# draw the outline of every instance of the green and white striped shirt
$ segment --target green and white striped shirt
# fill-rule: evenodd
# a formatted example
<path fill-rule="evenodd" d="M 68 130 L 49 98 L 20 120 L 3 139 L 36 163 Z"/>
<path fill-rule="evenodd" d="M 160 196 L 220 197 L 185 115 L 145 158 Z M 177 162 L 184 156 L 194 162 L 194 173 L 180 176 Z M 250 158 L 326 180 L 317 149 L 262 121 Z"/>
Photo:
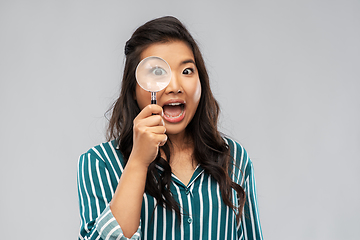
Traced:
<path fill-rule="evenodd" d="M 255 181 L 252 163 L 243 147 L 235 141 L 227 138 L 227 142 L 236 165 L 231 171 L 230 175 L 233 181 L 241 185 L 246 193 L 246 202 L 240 223 L 237 222 L 235 212 L 223 203 L 218 182 L 199 165 L 196 169 L 187 187 L 173 174 L 170 189 L 173 197 L 179 204 L 182 213 L 180 222 L 174 211 L 156 205 L 156 199 L 144 192 L 140 224 L 137 231 L 130 239 L 138 239 L 205 240 L 209 239 L 228 240 L 239 239 L 243 240 L 258 239 L 263 239 L 258 211 Z M 116 148 L 116 140 L 94 147 L 80 156 L 78 166 L 78 191 L 81 221 L 79 239 L 104 240 L 127 239 L 123 234 L 121 228 L 112 214 L 109 205 L 117 186 L 125 165 L 122 155 Z M 236 193 L 233 189 L 233 204 L 237 206 Z M 164 170 L 157 165 L 159 172 Z"/>

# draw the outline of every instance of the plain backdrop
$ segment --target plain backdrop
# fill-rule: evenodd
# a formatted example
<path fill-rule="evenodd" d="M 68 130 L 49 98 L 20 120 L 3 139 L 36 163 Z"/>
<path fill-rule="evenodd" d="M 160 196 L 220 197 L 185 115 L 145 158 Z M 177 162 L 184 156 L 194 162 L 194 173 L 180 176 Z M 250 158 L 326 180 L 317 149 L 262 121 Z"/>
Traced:
<path fill-rule="evenodd" d="M 210 76 L 212 89 L 222 108 L 220 129 L 241 143 L 247 150 L 254 163 L 261 220 L 264 238 L 268 240 L 296 239 L 360 239 L 360 69 L 360 2 L 356 0 L 286 0 L 158 1 L 104 1 L 34 0 L 28 1 L 0 0 L 0 144 L 1 152 L 0 181 L 0 239 L 77 239 L 79 220 L 76 178 L 78 156 L 93 146 L 105 141 L 106 112 L 119 94 L 124 59 L 123 48 L 133 31 L 148 20 L 165 15 L 175 15 L 185 24 L 198 42 L 204 56 Z"/>

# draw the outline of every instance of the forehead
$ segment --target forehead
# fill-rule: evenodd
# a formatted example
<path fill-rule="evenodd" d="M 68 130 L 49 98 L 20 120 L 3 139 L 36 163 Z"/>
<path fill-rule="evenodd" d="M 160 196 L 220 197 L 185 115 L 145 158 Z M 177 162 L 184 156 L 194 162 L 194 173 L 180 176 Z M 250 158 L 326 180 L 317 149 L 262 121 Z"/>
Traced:
<path fill-rule="evenodd" d="M 154 56 L 160 57 L 162 58 L 170 64 L 168 65 L 175 65 L 182 62 L 186 60 L 192 59 L 194 62 L 194 56 L 192 51 L 188 45 L 182 41 L 170 41 L 172 42 L 160 43 L 156 43 L 152 44 L 143 50 L 141 54 L 141 59 L 143 59 L 147 57 Z"/>

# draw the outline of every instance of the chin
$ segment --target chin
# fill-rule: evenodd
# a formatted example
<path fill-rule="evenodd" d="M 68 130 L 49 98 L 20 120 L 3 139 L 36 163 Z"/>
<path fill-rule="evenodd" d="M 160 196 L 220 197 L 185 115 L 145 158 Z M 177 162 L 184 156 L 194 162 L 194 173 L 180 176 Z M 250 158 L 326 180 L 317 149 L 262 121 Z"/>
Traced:
<path fill-rule="evenodd" d="M 173 126 L 176 124 L 167 123 L 166 126 L 166 134 L 169 135 L 174 135 L 183 134 L 185 131 L 185 127 L 179 126 Z"/>

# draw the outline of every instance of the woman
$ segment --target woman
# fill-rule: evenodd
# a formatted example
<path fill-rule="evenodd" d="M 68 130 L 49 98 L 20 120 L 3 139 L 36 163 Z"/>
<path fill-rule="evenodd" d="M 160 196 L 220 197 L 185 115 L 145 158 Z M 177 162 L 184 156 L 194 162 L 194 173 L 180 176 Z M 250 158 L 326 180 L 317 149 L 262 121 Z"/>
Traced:
<path fill-rule="evenodd" d="M 209 80 L 203 59 L 197 44 L 180 21 L 173 17 L 162 17 L 148 22 L 136 30 L 126 44 L 125 49 L 126 59 L 120 96 L 114 104 L 108 130 L 108 142 L 92 148 L 79 158 L 78 186 L 81 222 L 79 239 L 247 239 L 263 239 L 258 214 L 255 185 L 252 164 L 245 151 L 239 144 L 228 138 L 222 137 L 217 129 L 219 107 L 210 90 Z M 150 93 L 142 89 L 136 82 L 135 71 L 139 61 L 150 56 L 162 57 L 170 66 L 172 73 L 171 81 L 165 89 L 157 93 L 157 104 L 150 104 Z"/>

